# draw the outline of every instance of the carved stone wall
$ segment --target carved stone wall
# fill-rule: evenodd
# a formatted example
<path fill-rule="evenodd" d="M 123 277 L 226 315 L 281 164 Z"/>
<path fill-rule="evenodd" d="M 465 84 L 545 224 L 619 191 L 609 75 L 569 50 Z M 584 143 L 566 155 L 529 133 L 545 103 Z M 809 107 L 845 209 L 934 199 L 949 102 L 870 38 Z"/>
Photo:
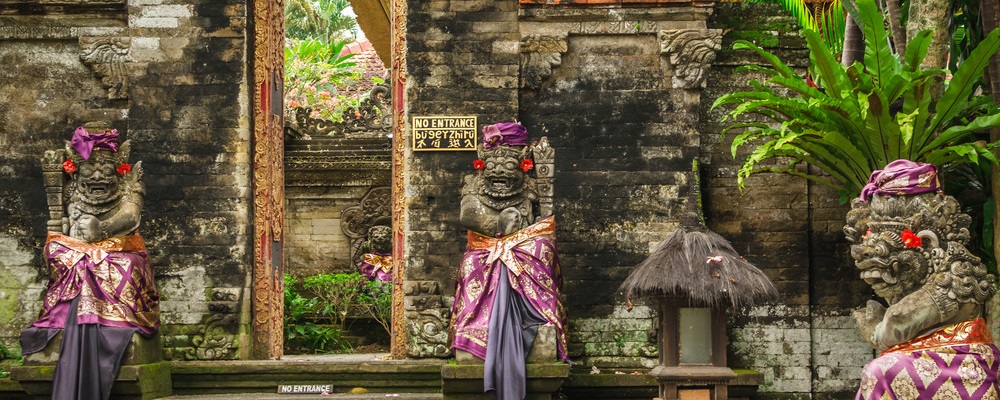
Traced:
<path fill-rule="evenodd" d="M 663 32 L 708 32 L 706 22 L 713 9 L 688 4 L 675 7 L 598 9 L 560 8 L 521 9 L 522 52 L 559 50 L 559 63 L 535 85 L 522 85 L 519 114 L 529 131 L 548 136 L 557 156 L 555 163 L 554 210 L 557 220 L 558 249 L 564 276 L 564 297 L 570 325 L 569 354 L 574 361 L 606 368 L 641 368 L 656 365 L 655 314 L 643 306 L 632 313 L 625 312 L 624 299 L 616 287 L 665 235 L 676 228 L 685 203 L 682 197 L 691 181 L 691 161 L 699 156 L 700 135 L 696 127 L 701 85 L 678 85 L 670 79 L 681 69 L 703 74 L 710 65 L 679 64 L 678 60 L 697 58 L 694 40 L 680 40 L 672 49 L 663 48 Z M 539 38 L 560 38 L 563 46 L 523 45 L 539 43 Z M 522 79 L 533 76 L 524 76 L 539 68 L 522 65 Z"/>
<path fill-rule="evenodd" d="M 37 316 L 41 294 L 48 277 L 41 255 L 48 215 L 45 204 L 40 161 L 44 149 L 61 148 L 77 126 L 89 122 L 104 122 L 132 141 L 133 158 L 143 160 L 147 193 L 140 231 L 147 242 L 161 296 L 162 328 L 166 355 L 178 359 L 226 359 L 244 356 L 245 306 L 252 253 L 250 115 L 246 55 L 247 2 L 222 0 L 210 3 L 190 0 L 141 2 L 72 0 L 64 1 L 0 1 L 0 94 L 0 144 L 5 150 L 0 157 L 0 278 L 0 342 L 16 350 L 18 332 Z"/>
<path fill-rule="evenodd" d="M 342 227 L 342 214 L 344 210 L 356 206 L 373 187 L 386 187 L 390 184 L 391 160 L 388 147 L 390 139 L 376 133 L 360 137 L 355 133 L 344 136 L 313 136 L 311 140 L 295 139 L 286 140 L 284 157 L 286 170 L 285 191 L 287 202 L 287 226 L 285 257 L 285 272 L 297 276 L 304 276 L 326 273 L 348 272 L 353 270 L 351 238 Z"/>
<path fill-rule="evenodd" d="M 628 313 L 617 287 L 633 266 L 678 225 L 693 159 L 702 161 L 706 217 L 711 228 L 733 242 L 738 250 L 773 279 L 784 296 L 779 303 L 750 310 L 733 310 L 730 353 L 731 366 L 755 368 L 764 373 L 763 398 L 848 398 L 858 383 L 857 372 L 872 355 L 854 332 L 848 313 L 870 295 L 853 268 L 840 230 L 847 210 L 833 193 L 787 176 L 755 176 L 743 195 L 735 188 L 738 163 L 729 153 L 729 138 L 719 139 L 721 112 L 708 109 L 717 96 L 744 87 L 747 76 L 731 76 L 736 67 L 756 60 L 751 54 L 731 51 L 732 42 L 741 37 L 778 51 L 800 69 L 808 62 L 798 28 L 773 5 L 722 2 L 710 7 L 680 2 L 630 7 L 629 2 L 583 2 L 522 2 L 523 8 L 511 9 L 507 3 L 482 1 L 409 1 L 407 116 L 478 114 L 481 124 L 518 118 L 534 139 L 546 135 L 556 150 L 553 212 L 557 215 L 558 248 L 564 275 L 564 300 L 569 318 L 570 358 L 579 365 L 603 368 L 639 368 L 655 363 L 655 312 L 643 305 Z M 440 292 L 406 286 L 406 325 L 410 357 L 433 357 L 465 238 L 456 221 L 459 177 L 471 169 L 472 153 L 404 152 L 406 169 L 402 204 L 406 204 L 406 276 L 408 283 L 438 282 Z M 517 31 L 508 30 L 516 13 Z"/>

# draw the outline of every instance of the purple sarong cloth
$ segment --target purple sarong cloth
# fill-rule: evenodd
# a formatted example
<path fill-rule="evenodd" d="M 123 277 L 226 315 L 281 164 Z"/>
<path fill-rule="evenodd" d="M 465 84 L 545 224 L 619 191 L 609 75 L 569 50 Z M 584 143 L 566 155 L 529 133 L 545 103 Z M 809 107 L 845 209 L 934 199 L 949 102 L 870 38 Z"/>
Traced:
<path fill-rule="evenodd" d="M 964 322 L 947 327 L 918 339 L 916 344 L 905 344 L 889 350 L 867 364 L 863 371 L 860 387 L 855 400 L 917 400 L 950 399 L 961 400 L 1000 399 L 1000 387 L 998 383 L 998 364 L 1000 360 L 1000 350 L 993 343 L 985 327 L 985 321 L 980 319 Z"/>
<path fill-rule="evenodd" d="M 932 164 L 921 163 L 900 159 L 887 164 L 884 169 L 874 171 L 861 193 L 860 200 L 865 203 L 874 195 L 907 195 L 941 191 L 936 169 Z"/>
<path fill-rule="evenodd" d="M 566 349 L 565 313 L 559 295 L 562 282 L 555 245 L 555 226 L 554 217 L 550 216 L 526 228 L 499 239 L 486 236 L 470 231 L 468 237 L 469 242 L 458 273 L 453 315 L 452 331 L 454 348 L 464 350 L 482 359 L 486 359 L 489 324 L 501 272 L 507 274 L 511 288 L 519 295 L 550 324 L 556 329 L 558 359 L 567 360 Z"/>
<path fill-rule="evenodd" d="M 370 280 L 375 280 L 392 283 L 392 258 L 390 254 L 384 253 L 367 253 L 362 256 L 362 260 L 358 267 L 360 273 Z"/>
<path fill-rule="evenodd" d="M 57 365 L 53 376 L 52 399 L 65 400 L 109 400 L 112 387 L 120 369 L 122 358 L 137 328 L 122 328 L 89 324 L 77 324 L 75 313 L 70 312 L 66 322 Z M 26 331 L 32 330 L 45 331 L 61 331 L 57 329 L 28 327 Z M 75 307 L 79 297 L 72 302 Z"/>
<path fill-rule="evenodd" d="M 159 297 L 153 281 L 153 273 L 142 238 L 137 234 L 91 243 L 60 234 L 50 232 L 44 252 L 50 272 L 50 280 L 40 317 L 22 332 L 22 349 L 25 354 L 40 351 L 62 329 L 63 335 L 58 362 L 53 379 L 53 399 L 66 400 L 87 400 L 108 399 L 130 339 L 137 331 L 147 336 L 153 335 L 159 326 Z"/>
<path fill-rule="evenodd" d="M 50 272 L 50 279 L 40 316 L 31 326 L 42 328 L 63 328 L 71 311 L 71 303 L 79 296 L 79 304 L 76 308 L 76 319 L 79 324 L 96 324 L 124 328 L 136 328 L 141 333 L 147 336 L 153 335 L 160 325 L 159 297 L 154 284 L 154 273 L 142 239 L 138 234 L 108 239 L 102 242 L 90 243 L 60 234 L 50 233 L 45 249 L 45 255 Z"/>

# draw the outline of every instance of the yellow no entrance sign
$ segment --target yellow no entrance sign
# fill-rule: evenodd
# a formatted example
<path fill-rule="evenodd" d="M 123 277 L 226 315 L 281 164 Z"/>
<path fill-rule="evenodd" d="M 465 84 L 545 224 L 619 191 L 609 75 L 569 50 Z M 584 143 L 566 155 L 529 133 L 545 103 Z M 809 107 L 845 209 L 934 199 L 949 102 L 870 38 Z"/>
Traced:
<path fill-rule="evenodd" d="M 413 116 L 412 121 L 412 147 L 414 151 L 475 151 L 478 143 L 477 116 Z"/>

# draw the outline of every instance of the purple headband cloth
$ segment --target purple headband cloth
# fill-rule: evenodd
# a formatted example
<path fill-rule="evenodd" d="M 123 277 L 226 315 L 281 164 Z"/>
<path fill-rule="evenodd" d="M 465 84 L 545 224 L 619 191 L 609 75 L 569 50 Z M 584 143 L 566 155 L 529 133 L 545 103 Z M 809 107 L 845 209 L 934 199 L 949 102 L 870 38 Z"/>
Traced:
<path fill-rule="evenodd" d="M 936 167 L 930 164 L 916 162 L 902 159 L 889 163 L 884 169 L 874 171 L 865 187 L 861 191 L 860 200 L 866 203 L 874 194 L 885 195 L 907 195 L 941 191 L 940 183 L 938 179 Z"/>
<path fill-rule="evenodd" d="M 89 159 L 93 150 L 98 149 L 106 149 L 117 153 L 117 141 L 119 136 L 116 129 L 106 130 L 100 133 L 90 133 L 82 126 L 76 129 L 71 140 L 71 147 L 85 159 Z"/>
<path fill-rule="evenodd" d="M 504 122 L 485 126 L 482 129 L 484 148 L 488 149 L 499 145 L 522 146 L 529 144 L 528 136 L 526 128 L 521 124 L 514 122 Z"/>

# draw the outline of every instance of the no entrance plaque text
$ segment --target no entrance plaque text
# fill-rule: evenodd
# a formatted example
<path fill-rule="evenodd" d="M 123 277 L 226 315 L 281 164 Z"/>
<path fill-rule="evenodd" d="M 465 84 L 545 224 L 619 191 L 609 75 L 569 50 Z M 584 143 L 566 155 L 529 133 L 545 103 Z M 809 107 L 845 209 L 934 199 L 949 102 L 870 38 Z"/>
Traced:
<path fill-rule="evenodd" d="M 412 147 L 414 151 L 475 151 L 478 143 L 477 122 L 477 116 L 413 116 L 412 121 Z"/>

